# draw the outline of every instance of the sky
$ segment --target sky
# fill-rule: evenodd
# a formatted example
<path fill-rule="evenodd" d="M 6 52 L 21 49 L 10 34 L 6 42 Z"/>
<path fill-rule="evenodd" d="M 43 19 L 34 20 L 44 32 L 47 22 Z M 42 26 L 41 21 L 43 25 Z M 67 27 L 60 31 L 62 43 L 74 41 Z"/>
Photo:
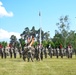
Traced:
<path fill-rule="evenodd" d="M 49 34 L 50 32 L 50 37 L 53 37 L 55 34 L 55 30 L 59 29 L 58 28 L 55 24 L 59 22 L 59 18 L 62 16 L 64 16 L 68 15 L 69 17 L 70 26 L 70 30 L 72 30 L 76 31 L 76 17 L 75 19 L 76 15 L 76 0 L 0 0 L 0 41 L 10 41 L 10 37 L 11 35 L 15 35 L 18 39 L 20 38 L 20 34 L 23 32 L 26 27 L 29 27 L 30 30 L 34 25 L 36 29 L 39 29 L 41 24 L 42 30 L 46 31 L 44 32 L 50 31 Z M 39 11 L 41 12 L 41 16 L 40 18 L 39 15 Z M 40 19 L 41 18 L 41 21 Z"/>

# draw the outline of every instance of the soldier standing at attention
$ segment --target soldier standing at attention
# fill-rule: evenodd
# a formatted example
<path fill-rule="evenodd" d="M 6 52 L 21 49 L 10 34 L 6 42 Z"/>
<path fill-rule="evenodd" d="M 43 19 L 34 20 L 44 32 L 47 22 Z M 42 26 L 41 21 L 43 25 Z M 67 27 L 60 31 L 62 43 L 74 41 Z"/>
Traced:
<path fill-rule="evenodd" d="M 9 44 L 10 50 L 9 48 L 10 58 L 12 58 L 12 46 L 13 45 Z"/>
<path fill-rule="evenodd" d="M 3 57 L 2 45 L 0 43 L 0 53 L 2 59 Z"/>
<path fill-rule="evenodd" d="M 6 57 L 6 50 L 5 46 L 3 50 L 4 54 L 5 59 Z"/>

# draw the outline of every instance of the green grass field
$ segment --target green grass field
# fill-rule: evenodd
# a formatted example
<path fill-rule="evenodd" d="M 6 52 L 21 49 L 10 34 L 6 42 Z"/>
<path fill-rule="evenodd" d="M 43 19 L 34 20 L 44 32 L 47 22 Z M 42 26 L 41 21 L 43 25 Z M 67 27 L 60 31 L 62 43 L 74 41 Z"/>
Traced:
<path fill-rule="evenodd" d="M 52 59 L 48 57 L 46 60 L 44 57 L 43 61 L 38 61 L 34 60 L 34 62 L 30 62 L 32 61 L 28 62 L 27 61 L 25 62 L 21 59 L 17 57 L 15 60 L 14 58 L 10 59 L 9 57 L 6 59 L 1 59 L 0 57 L 0 75 L 76 75 L 76 58 L 74 55 L 72 59 L 69 59 L 65 57 L 63 59 L 59 58 L 58 59 L 55 57 L 52 58 Z"/>

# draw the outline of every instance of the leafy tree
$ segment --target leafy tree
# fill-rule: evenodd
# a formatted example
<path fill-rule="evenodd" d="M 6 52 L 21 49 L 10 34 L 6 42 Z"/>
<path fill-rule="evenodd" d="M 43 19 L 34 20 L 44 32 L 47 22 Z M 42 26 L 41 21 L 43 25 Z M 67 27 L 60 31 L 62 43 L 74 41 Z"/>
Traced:
<path fill-rule="evenodd" d="M 20 40 L 19 38 L 19 41 L 21 45 L 22 48 L 22 50 L 25 44 L 25 40 L 21 38 Z"/>
<path fill-rule="evenodd" d="M 27 40 L 27 36 L 28 37 L 34 36 L 34 37 L 39 44 L 40 40 L 40 29 L 36 30 L 34 26 L 33 26 L 31 30 L 27 27 L 25 29 L 22 33 L 21 36 L 23 37 L 23 41 L 26 41 Z M 42 31 L 41 29 L 41 37 L 42 43 L 45 39 L 46 40 L 48 41 L 49 37 L 50 36 L 49 31 L 44 33 L 43 29 Z M 36 44 L 35 42 L 34 45 Z"/>
<path fill-rule="evenodd" d="M 57 31 L 61 34 L 62 38 L 60 39 L 63 39 L 63 43 L 64 45 L 62 46 L 66 47 L 66 43 L 69 31 L 69 20 L 68 16 L 64 16 L 66 17 L 60 17 L 60 22 L 56 24 L 58 27 L 59 31 Z"/>
<path fill-rule="evenodd" d="M 55 47 L 59 47 L 61 43 L 63 46 L 64 44 L 63 42 L 64 40 L 62 36 L 59 32 L 55 31 L 55 35 L 52 40 L 55 45 Z"/>
<path fill-rule="evenodd" d="M 76 49 L 76 35 L 75 31 L 72 31 L 72 29 L 69 33 L 67 40 L 67 44 L 71 44 L 74 49 Z"/>
<path fill-rule="evenodd" d="M 33 45 L 35 47 L 39 44 L 36 40 Z"/>
<path fill-rule="evenodd" d="M 44 47 L 47 47 L 48 45 L 48 43 L 45 39 L 42 43 Z"/>
<path fill-rule="evenodd" d="M 7 42 L 3 41 L 2 43 L 1 41 L 2 46 L 5 47 L 7 46 Z"/>
<path fill-rule="evenodd" d="M 22 34 L 19 35 L 25 40 L 28 39 L 26 38 L 30 36 L 30 31 L 28 27 L 26 27 L 24 31 L 23 30 Z"/>
<path fill-rule="evenodd" d="M 44 39 L 48 41 L 50 36 L 49 32 L 50 31 L 44 33 Z"/>
<path fill-rule="evenodd" d="M 36 37 L 36 31 L 34 25 L 30 31 L 30 35 Z"/>
<path fill-rule="evenodd" d="M 11 35 L 10 39 L 10 43 L 14 48 L 16 45 L 17 39 L 15 35 Z"/>

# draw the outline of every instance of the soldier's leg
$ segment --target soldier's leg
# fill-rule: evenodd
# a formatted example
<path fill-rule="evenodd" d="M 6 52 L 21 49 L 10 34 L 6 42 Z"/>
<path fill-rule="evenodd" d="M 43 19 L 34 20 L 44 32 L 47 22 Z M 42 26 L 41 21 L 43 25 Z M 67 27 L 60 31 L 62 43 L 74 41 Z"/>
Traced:
<path fill-rule="evenodd" d="M 33 54 L 31 54 L 31 60 L 33 63 Z"/>
<path fill-rule="evenodd" d="M 46 59 L 47 57 L 47 52 L 45 57 Z"/>
<path fill-rule="evenodd" d="M 3 52 L 1 52 L 1 57 L 3 60 Z"/>
<path fill-rule="evenodd" d="M 26 61 L 25 58 L 26 58 L 25 55 L 25 51 L 23 51 L 23 60 Z"/>
<path fill-rule="evenodd" d="M 70 58 L 72 58 L 72 53 L 70 53 Z"/>
<path fill-rule="evenodd" d="M 68 59 L 69 57 L 69 52 L 68 54 Z"/>
<path fill-rule="evenodd" d="M 63 53 L 59 54 L 61 55 L 61 58 L 63 58 Z"/>
<path fill-rule="evenodd" d="M 23 59 L 25 62 L 25 55 L 23 55 Z"/>
<path fill-rule="evenodd" d="M 52 58 L 52 52 L 50 55 L 50 58 Z"/>
<path fill-rule="evenodd" d="M 28 54 L 27 59 L 28 57 L 28 62 L 29 62 L 31 57 L 31 53 L 29 51 Z"/>
<path fill-rule="evenodd" d="M 20 57 L 21 59 L 22 55 L 20 52 Z"/>
<path fill-rule="evenodd" d="M 43 53 L 41 53 L 41 60 L 43 60 Z"/>
<path fill-rule="evenodd" d="M 4 56 L 6 59 L 6 53 L 4 51 Z"/>
<path fill-rule="evenodd" d="M 12 58 L 12 52 L 10 52 L 10 58 Z"/>
<path fill-rule="evenodd" d="M 57 55 L 57 59 L 59 57 L 58 53 Z"/>
<path fill-rule="evenodd" d="M 21 51 L 19 51 L 19 55 L 21 59 L 22 56 Z"/>
<path fill-rule="evenodd" d="M 16 53 L 14 53 L 14 58 L 16 58 Z"/>

